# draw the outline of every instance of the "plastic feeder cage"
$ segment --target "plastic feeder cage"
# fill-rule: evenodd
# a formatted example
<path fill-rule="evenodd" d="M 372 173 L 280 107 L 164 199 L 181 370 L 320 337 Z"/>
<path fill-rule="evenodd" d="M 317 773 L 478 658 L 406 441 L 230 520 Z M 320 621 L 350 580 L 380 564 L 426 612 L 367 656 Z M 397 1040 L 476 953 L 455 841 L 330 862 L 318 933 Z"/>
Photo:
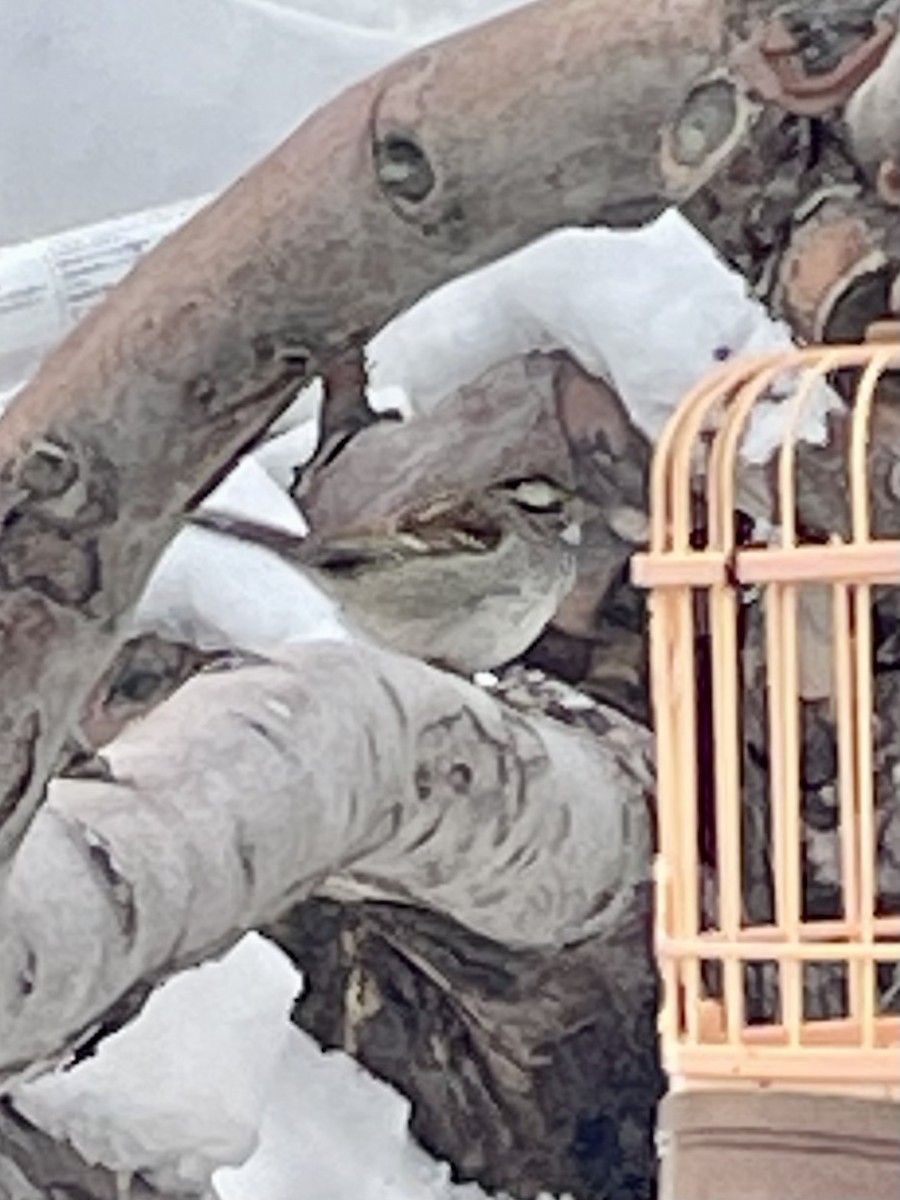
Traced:
<path fill-rule="evenodd" d="M 900 726 L 900 687 L 891 693 L 879 654 L 883 631 L 900 618 L 900 421 L 886 490 L 874 487 L 882 412 L 897 414 L 900 347 L 896 325 L 881 326 L 866 344 L 792 349 L 725 363 L 686 397 L 658 443 L 651 475 L 651 545 L 633 563 L 633 580 L 649 590 L 652 683 L 658 771 L 655 939 L 664 995 L 658 1025 L 669 1088 L 659 1119 L 662 1200 L 844 1200 L 900 1196 L 900 748 L 887 740 Z M 814 415 L 826 408 L 845 409 L 820 447 L 802 439 Z M 746 439 L 766 424 L 775 445 L 769 459 L 753 463 Z"/>

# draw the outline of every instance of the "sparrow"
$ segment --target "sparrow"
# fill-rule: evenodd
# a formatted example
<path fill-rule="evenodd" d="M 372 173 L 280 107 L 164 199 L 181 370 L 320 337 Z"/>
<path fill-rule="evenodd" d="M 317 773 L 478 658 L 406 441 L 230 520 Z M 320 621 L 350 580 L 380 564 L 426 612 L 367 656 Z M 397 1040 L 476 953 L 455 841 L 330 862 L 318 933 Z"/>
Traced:
<path fill-rule="evenodd" d="M 313 532 L 305 538 L 254 521 L 207 509 L 187 515 L 189 524 L 265 547 L 304 572 L 342 607 L 353 624 L 383 645 L 467 675 L 512 661 L 534 642 L 574 584 L 583 506 L 575 491 L 544 475 L 501 479 L 467 491 L 441 491 L 396 510 L 389 518 L 325 536 Z"/>

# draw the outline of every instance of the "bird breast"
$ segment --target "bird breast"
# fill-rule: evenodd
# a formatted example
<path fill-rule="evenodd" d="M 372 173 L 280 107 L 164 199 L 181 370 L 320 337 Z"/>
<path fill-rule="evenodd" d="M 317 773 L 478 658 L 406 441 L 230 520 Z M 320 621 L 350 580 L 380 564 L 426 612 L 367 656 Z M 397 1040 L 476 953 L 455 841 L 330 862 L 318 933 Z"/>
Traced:
<path fill-rule="evenodd" d="M 497 666 L 518 656 L 537 638 L 575 582 L 575 550 L 559 537 L 539 544 L 510 533 L 489 553 L 457 554 L 414 557 L 346 578 L 322 572 L 322 583 L 360 628 L 402 652 L 469 673 Z"/>

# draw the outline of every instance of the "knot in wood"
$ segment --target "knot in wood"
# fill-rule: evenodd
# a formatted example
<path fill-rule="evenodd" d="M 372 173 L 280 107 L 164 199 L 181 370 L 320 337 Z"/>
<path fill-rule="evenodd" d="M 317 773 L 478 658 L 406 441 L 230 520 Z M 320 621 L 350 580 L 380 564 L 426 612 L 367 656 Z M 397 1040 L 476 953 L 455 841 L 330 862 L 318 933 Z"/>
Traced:
<path fill-rule="evenodd" d="M 470 709 L 465 709 L 434 723 L 422 730 L 417 743 L 417 759 L 414 780 L 418 798 L 422 801 L 431 801 L 440 805 L 464 798 L 480 810 L 490 811 L 502 809 L 505 789 L 516 774 L 517 769 L 512 747 L 506 742 L 493 737 Z"/>
<path fill-rule="evenodd" d="M 683 166 L 695 167 L 715 153 L 726 141 L 734 128 L 737 116 L 737 104 L 734 88 L 724 78 L 703 82 L 690 93 L 673 128 L 671 136 L 671 153 L 676 162 Z"/>
<path fill-rule="evenodd" d="M 884 203 L 894 207 L 900 208 L 900 160 L 886 159 L 878 167 L 876 186 L 880 197 Z"/>
<path fill-rule="evenodd" d="M 683 199 L 695 194 L 756 144 L 764 135 L 765 106 L 751 97 L 742 75 L 727 67 L 715 71 L 695 83 L 671 123 L 663 128 L 660 163 L 668 194 L 673 199 Z"/>
<path fill-rule="evenodd" d="M 376 142 L 374 148 L 376 172 L 380 185 L 391 197 L 414 203 L 420 203 L 431 193 L 435 184 L 435 174 L 427 155 L 422 148 L 411 135 L 400 132 L 390 132 Z"/>
<path fill-rule="evenodd" d="M 79 476 L 79 466 L 71 451 L 63 446 L 48 440 L 44 440 L 35 444 L 21 465 L 18 483 L 35 498 L 44 499 L 60 497 L 71 488 Z"/>
<path fill-rule="evenodd" d="M 1 532 L 3 552 L 0 564 L 0 582 L 9 589 L 29 589 L 64 607 L 82 607 L 100 590 L 101 580 L 100 560 L 96 539 L 83 530 L 66 528 L 34 509 L 29 511 L 15 510 L 6 516 Z"/>

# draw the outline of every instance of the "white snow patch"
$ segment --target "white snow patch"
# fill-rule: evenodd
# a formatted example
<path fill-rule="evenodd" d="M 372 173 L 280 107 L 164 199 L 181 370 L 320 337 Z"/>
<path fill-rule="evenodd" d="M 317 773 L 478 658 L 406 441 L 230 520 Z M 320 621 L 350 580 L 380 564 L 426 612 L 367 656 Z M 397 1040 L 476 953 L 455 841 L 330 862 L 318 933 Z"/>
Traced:
<path fill-rule="evenodd" d="M 711 246 L 676 209 L 669 209 L 648 226 L 637 230 L 567 229 L 557 230 L 495 263 L 444 285 L 394 320 L 371 341 L 369 351 L 374 385 L 403 387 L 415 409 L 429 409 L 448 392 L 467 383 L 498 362 L 534 350 L 567 349 L 587 371 L 607 380 L 618 391 L 636 426 L 654 443 L 685 394 L 725 357 L 790 347 L 790 331 L 749 294 L 745 280 L 725 264 Z M 750 456 L 768 455 L 773 444 L 772 408 L 752 421 L 745 451 Z M 822 411 L 837 402 L 832 393 L 823 387 L 799 433 L 811 441 L 823 438 Z"/>
<path fill-rule="evenodd" d="M 185 641 L 205 650 L 232 649 L 263 652 L 275 645 L 306 640 L 361 640 L 336 604 L 303 573 L 264 548 L 207 530 L 188 526 L 175 537 L 158 561 L 132 617 L 134 631 L 152 631 L 176 641 Z M 244 459 L 202 505 L 260 521 L 303 536 L 307 526 L 297 506 L 262 465 L 251 457 Z"/>
<path fill-rule="evenodd" d="M 485 1200 L 486 1194 L 478 1185 L 452 1185 L 449 1167 L 426 1154 L 409 1135 L 410 1103 L 390 1086 L 375 1079 L 343 1052 L 323 1052 L 311 1038 L 289 1024 L 290 1008 L 303 980 L 281 951 L 259 935 L 249 934 L 223 958 L 177 975 L 155 992 L 136 1021 L 101 1043 L 96 1055 L 68 1071 L 59 1070 L 17 1088 L 13 1100 L 26 1117 L 56 1138 L 68 1139 L 89 1162 L 100 1162 L 119 1172 L 145 1173 L 157 1185 L 174 1193 L 205 1188 L 212 1178 L 219 1200 L 456 1200 Z"/>
<path fill-rule="evenodd" d="M 222 1200 L 244 1200 L 251 1196 L 265 1196 L 267 1200 L 296 1200 L 300 1196 L 321 1200 L 432 1200 L 441 1195 L 451 1196 L 446 1169 L 439 1166 L 412 1143 L 408 1133 L 409 1104 L 396 1091 L 372 1078 L 347 1056 L 338 1052 L 323 1053 L 312 1039 L 295 1030 L 286 1047 L 260 1131 L 260 1148 L 244 1166 L 217 1171 L 214 1182 Z M 469 1193 L 474 1200 L 484 1194 L 477 1189 Z"/>
<path fill-rule="evenodd" d="M 225 1163 L 242 1163 L 256 1148 L 260 1123 L 287 1046 L 290 1007 L 301 986 L 301 976 L 282 952 L 257 934 L 249 934 L 224 957 L 173 977 L 153 994 L 137 1020 L 101 1043 L 96 1054 L 69 1071 L 60 1069 L 16 1089 L 14 1100 L 26 1117 L 55 1137 L 68 1139 L 89 1163 L 101 1162 L 118 1171 L 149 1171 L 163 1189 L 205 1185 L 213 1171 Z"/>

